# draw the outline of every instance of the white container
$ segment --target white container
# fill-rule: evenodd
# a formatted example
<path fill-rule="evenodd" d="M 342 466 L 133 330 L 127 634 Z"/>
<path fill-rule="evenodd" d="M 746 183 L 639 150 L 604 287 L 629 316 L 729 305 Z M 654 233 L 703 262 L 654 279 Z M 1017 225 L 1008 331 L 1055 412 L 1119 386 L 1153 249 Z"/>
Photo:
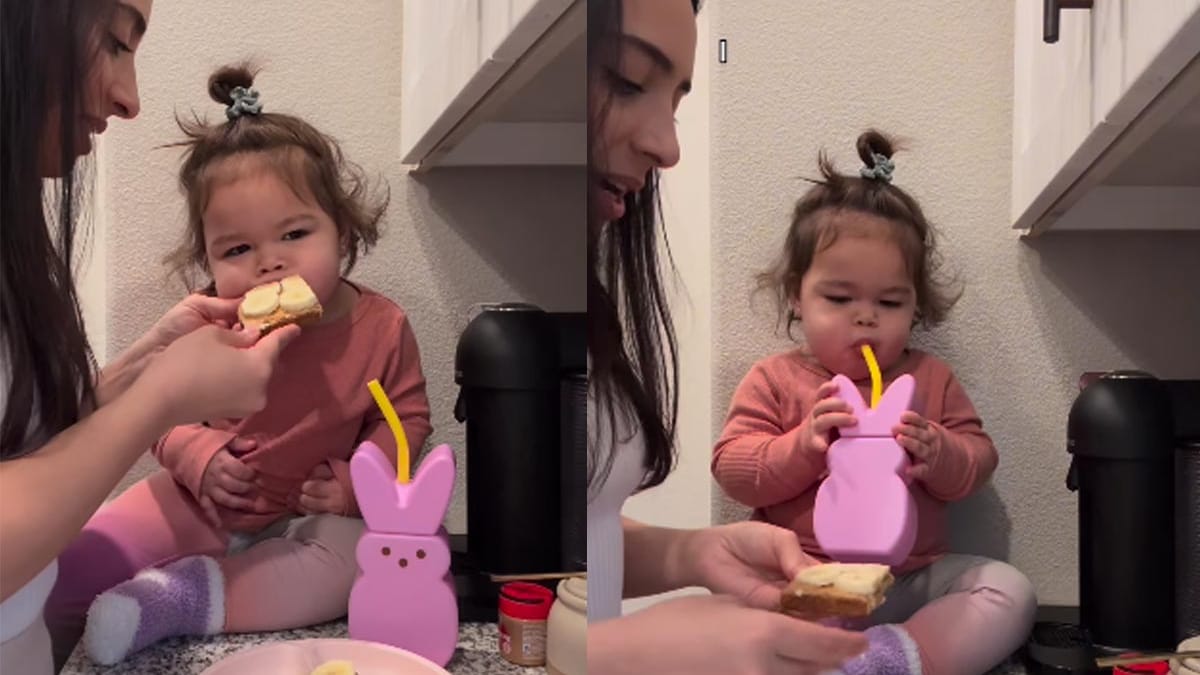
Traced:
<path fill-rule="evenodd" d="M 1174 659 L 1170 660 L 1170 667 L 1172 675 L 1200 675 L 1200 658 L 1192 657 L 1181 660 Z M 1180 643 L 1176 651 L 1185 651 L 1200 650 L 1200 635 L 1186 639 Z"/>
<path fill-rule="evenodd" d="M 557 588 L 557 599 L 551 608 L 547 625 L 547 643 L 546 670 L 551 675 L 585 675 L 587 671 L 586 655 L 587 617 L 587 586 L 585 578 L 568 578 L 560 582 Z"/>

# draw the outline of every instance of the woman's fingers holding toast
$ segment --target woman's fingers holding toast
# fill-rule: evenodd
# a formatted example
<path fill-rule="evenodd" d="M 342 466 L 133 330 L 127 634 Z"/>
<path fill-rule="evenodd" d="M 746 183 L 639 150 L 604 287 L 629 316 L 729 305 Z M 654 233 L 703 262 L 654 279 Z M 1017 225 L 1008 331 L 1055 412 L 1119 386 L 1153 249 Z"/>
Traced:
<path fill-rule="evenodd" d="M 295 337 L 299 329 L 280 329 L 260 339 L 258 331 L 233 331 L 209 324 L 196 329 L 173 341 L 151 361 L 135 385 L 157 407 L 156 411 L 166 425 L 191 423 L 214 418 L 240 418 L 261 410 L 266 404 L 269 383 L 280 353 L 289 340 Z"/>
<path fill-rule="evenodd" d="M 301 328 L 293 323 L 276 329 L 258 338 L 254 346 L 255 353 L 260 353 L 267 357 L 272 365 L 278 359 L 279 355 L 286 346 L 301 333 Z M 255 335 L 258 331 L 250 330 L 245 332 Z"/>
<path fill-rule="evenodd" d="M 222 298 L 199 294 L 191 294 L 182 302 L 210 322 L 223 321 L 235 321 L 237 317 L 237 310 L 242 298 Z"/>

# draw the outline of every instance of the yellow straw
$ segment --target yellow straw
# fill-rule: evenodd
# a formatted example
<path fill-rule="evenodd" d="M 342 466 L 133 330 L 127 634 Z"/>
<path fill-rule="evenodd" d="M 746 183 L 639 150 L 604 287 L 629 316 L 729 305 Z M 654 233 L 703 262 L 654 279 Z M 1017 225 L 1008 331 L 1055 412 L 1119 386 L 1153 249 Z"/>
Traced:
<path fill-rule="evenodd" d="M 406 436 L 401 423 L 392 405 L 383 390 L 378 380 L 373 379 L 368 383 L 368 387 L 376 403 L 384 417 L 395 438 L 397 449 L 397 482 L 407 484 L 410 480 L 410 452 Z"/>
<path fill-rule="evenodd" d="M 877 407 L 882 394 L 882 378 L 878 363 L 871 347 L 869 344 L 863 344 L 861 349 L 871 375 L 871 408 Z"/>

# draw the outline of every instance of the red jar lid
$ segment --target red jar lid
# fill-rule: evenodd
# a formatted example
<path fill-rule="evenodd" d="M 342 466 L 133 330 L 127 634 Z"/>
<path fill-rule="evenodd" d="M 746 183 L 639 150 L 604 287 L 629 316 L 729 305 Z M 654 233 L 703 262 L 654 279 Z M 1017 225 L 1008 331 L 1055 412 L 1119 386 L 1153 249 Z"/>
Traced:
<path fill-rule="evenodd" d="M 498 608 L 501 613 L 516 619 L 538 621 L 547 619 L 554 599 L 554 594 L 549 589 L 537 584 L 526 582 L 511 582 L 503 585 L 500 589 L 499 603 Z"/>
<path fill-rule="evenodd" d="M 1114 666 L 1113 671 L 1114 675 L 1169 675 L 1170 672 L 1168 662 L 1164 660 L 1155 662 L 1120 666 Z M 1128 656 L 1137 655 L 1134 653 L 1129 654 L 1122 654 L 1122 656 Z"/>

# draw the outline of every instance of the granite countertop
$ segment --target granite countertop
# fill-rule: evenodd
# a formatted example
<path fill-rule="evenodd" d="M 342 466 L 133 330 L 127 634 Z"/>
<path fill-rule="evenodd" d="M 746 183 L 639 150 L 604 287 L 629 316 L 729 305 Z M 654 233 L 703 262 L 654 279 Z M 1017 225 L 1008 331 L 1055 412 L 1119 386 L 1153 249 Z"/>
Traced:
<path fill-rule="evenodd" d="M 182 675 L 197 674 L 222 659 L 244 649 L 270 642 L 319 638 L 347 638 L 347 622 L 343 620 L 311 627 L 271 633 L 226 634 L 206 637 L 171 638 L 135 654 L 120 664 L 110 667 L 100 666 L 88 659 L 81 645 L 77 646 L 60 675 Z M 514 674 L 533 675 L 546 673 L 545 668 L 524 668 L 513 665 L 502 657 L 497 649 L 497 628 L 495 623 L 461 623 L 456 653 L 446 669 L 456 675 Z"/>
<path fill-rule="evenodd" d="M 60 675 L 196 675 L 221 659 L 244 649 L 269 642 L 318 638 L 347 638 L 347 623 L 343 620 L 312 627 L 272 633 L 230 634 L 206 637 L 176 638 L 165 640 L 112 667 L 99 666 L 87 658 L 81 645 L 75 650 Z M 446 668 L 455 675 L 485 675 L 509 673 L 527 675 L 546 674 L 545 668 L 521 668 L 505 660 L 497 651 L 496 623 L 462 623 L 460 627 L 459 640 L 455 655 Z M 991 670 L 988 675 L 1021 675 L 1028 672 L 1015 657 Z"/>

